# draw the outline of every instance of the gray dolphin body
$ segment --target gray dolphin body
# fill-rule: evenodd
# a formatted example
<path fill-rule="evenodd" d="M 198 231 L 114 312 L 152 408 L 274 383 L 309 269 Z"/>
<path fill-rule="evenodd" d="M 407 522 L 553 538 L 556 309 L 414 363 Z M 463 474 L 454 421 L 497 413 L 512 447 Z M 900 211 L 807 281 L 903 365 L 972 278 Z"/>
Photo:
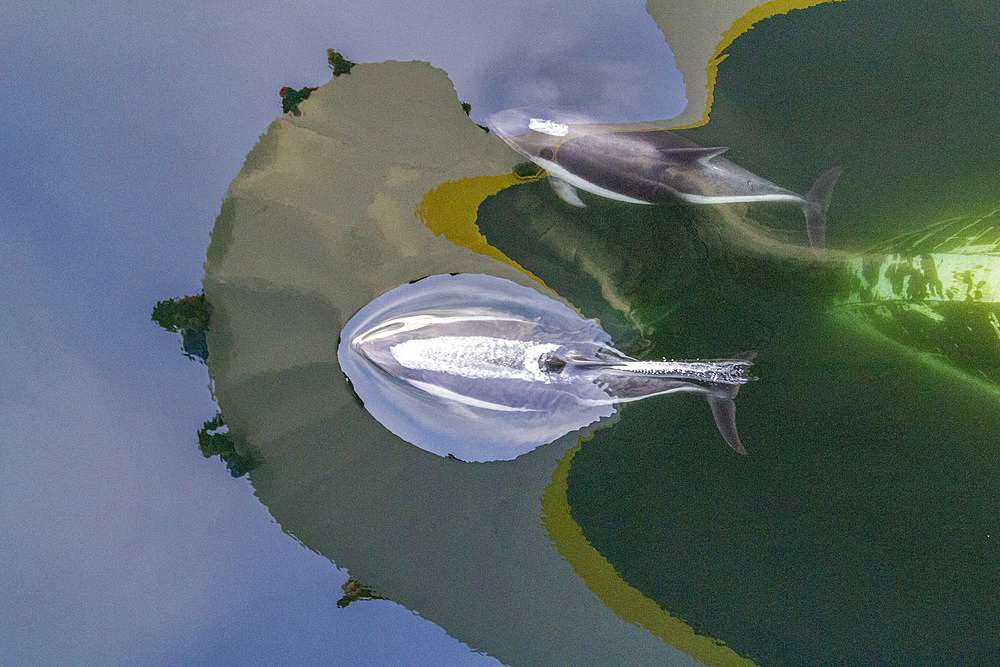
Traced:
<path fill-rule="evenodd" d="M 363 316 L 363 325 L 346 327 L 339 354 L 343 359 L 346 345 L 356 359 L 344 367 L 366 407 L 388 428 L 413 444 L 440 454 L 454 453 L 455 443 L 440 451 L 443 429 L 459 440 L 483 442 L 459 459 L 490 460 L 515 456 L 613 413 L 614 404 L 670 393 L 695 393 L 706 397 L 722 436 L 736 452 L 746 453 L 736 430 L 734 396 L 749 378 L 750 357 L 714 361 L 638 361 L 616 350 L 594 320 L 585 320 L 565 306 L 530 289 L 488 275 L 435 276 L 398 289 L 416 293 L 418 285 L 443 303 L 438 307 L 409 297 L 410 309 L 391 308 L 373 317 Z M 377 395 L 357 376 L 367 366 L 381 380 Z M 463 298 L 446 299 L 449 291 L 457 290 Z M 400 415 L 396 410 L 407 400 L 413 401 Z M 511 295 L 517 295 L 520 303 L 513 309 Z M 393 411 L 381 404 L 388 399 Z M 400 387 L 410 387 L 409 397 Z"/>
<path fill-rule="evenodd" d="M 657 204 L 679 200 L 696 204 L 718 204 L 744 202 L 784 202 L 798 204 L 804 211 L 810 244 L 816 249 L 824 247 L 826 217 L 833 188 L 842 170 L 836 166 L 821 175 L 805 197 L 782 188 L 721 157 L 728 149 L 724 147 L 702 147 L 666 130 L 637 128 L 636 124 L 597 125 L 569 115 L 525 109 L 510 109 L 493 115 L 487 119 L 488 126 L 517 152 L 546 170 L 551 187 L 561 199 L 574 206 L 585 207 L 576 190 L 580 189 L 607 198 L 637 204 Z"/>

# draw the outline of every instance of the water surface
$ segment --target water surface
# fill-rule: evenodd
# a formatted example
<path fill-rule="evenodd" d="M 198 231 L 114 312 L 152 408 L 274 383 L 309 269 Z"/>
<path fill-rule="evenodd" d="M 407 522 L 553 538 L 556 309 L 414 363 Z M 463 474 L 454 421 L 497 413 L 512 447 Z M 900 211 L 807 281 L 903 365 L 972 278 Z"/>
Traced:
<path fill-rule="evenodd" d="M 997 580 L 997 406 L 1000 338 L 990 339 L 992 274 L 980 298 L 952 298 L 948 319 L 933 292 L 902 289 L 892 298 L 934 313 L 919 332 L 969 316 L 985 334 L 968 339 L 914 333 L 889 307 L 879 325 L 846 326 L 840 314 L 862 307 L 856 266 L 881 265 L 889 253 L 914 253 L 895 239 L 963 215 L 988 226 L 996 206 L 997 80 L 988 75 L 996 51 L 974 12 L 944 3 L 929 9 L 857 0 L 775 15 L 732 43 L 719 67 L 709 123 L 682 132 L 702 146 L 729 146 L 728 157 L 763 177 L 800 192 L 832 164 L 844 168 L 828 217 L 828 244 L 838 251 L 822 261 L 787 249 L 805 246 L 801 210 L 768 206 L 635 206 L 591 197 L 585 210 L 568 207 L 542 182 L 514 175 L 517 156 L 466 118 L 444 73 L 420 63 L 365 64 L 313 93 L 300 115 L 275 120 L 236 178 L 212 235 L 204 286 L 213 309 L 209 365 L 227 425 L 260 453 L 264 463 L 250 475 L 257 495 L 282 527 L 380 594 L 414 609 L 469 645 L 507 662 L 680 661 L 787 663 L 845 662 L 994 663 L 1000 638 Z M 334 354 L 340 329 L 355 312 L 394 287 L 429 275 L 472 271 L 505 278 L 598 319 L 621 350 L 636 357 L 718 357 L 756 349 L 760 379 L 740 394 L 740 431 L 750 455 L 740 458 L 720 444 L 705 403 L 662 397 L 624 408 L 616 424 L 603 423 L 581 442 L 571 434 L 513 461 L 474 465 L 433 456 L 395 437 L 357 403 Z M 962 255 L 970 267 L 991 263 L 997 249 L 977 246 Z"/>

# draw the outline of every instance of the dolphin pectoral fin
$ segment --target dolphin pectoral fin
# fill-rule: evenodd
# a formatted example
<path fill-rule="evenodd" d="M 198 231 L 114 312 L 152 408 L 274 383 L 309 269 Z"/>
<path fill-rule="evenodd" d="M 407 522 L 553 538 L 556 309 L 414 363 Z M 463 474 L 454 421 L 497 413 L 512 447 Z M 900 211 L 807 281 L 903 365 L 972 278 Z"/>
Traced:
<path fill-rule="evenodd" d="M 587 206 L 580 198 L 574 186 L 563 180 L 555 177 L 550 174 L 548 178 L 549 183 L 556 195 L 565 202 L 573 206 L 583 208 Z"/>
<path fill-rule="evenodd" d="M 833 167 L 819 177 L 807 195 L 803 208 L 805 213 L 808 238 L 811 246 L 818 251 L 825 247 L 826 227 L 826 217 L 833 189 L 836 182 L 843 170 L 839 167 Z"/>
<path fill-rule="evenodd" d="M 740 440 L 737 430 L 735 419 L 735 404 L 732 398 L 720 393 L 711 393 L 706 396 L 711 408 L 716 425 L 720 433 L 733 450 L 744 456 L 746 451 Z"/>
<path fill-rule="evenodd" d="M 661 155 L 678 161 L 705 162 L 713 158 L 721 155 L 728 151 L 728 147 L 680 147 L 676 148 L 665 148 L 660 150 Z"/>

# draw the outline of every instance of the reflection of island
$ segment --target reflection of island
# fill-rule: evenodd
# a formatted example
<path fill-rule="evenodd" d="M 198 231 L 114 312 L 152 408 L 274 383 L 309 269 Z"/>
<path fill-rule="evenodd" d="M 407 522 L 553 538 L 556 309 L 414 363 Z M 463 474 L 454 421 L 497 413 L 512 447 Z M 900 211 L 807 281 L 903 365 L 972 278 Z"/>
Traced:
<path fill-rule="evenodd" d="M 647 0 L 646 8 L 666 37 L 677 66 L 683 74 L 688 103 L 681 115 L 670 122 L 675 127 L 692 127 L 705 124 L 712 109 L 714 88 L 719 65 L 726 57 L 725 50 L 736 38 L 754 28 L 756 23 L 775 15 L 798 9 L 804 9 L 832 0 L 771 0 L 765 3 L 758 0 L 715 0 L 709 8 L 703 5 L 695 6 L 687 0 Z"/>
<path fill-rule="evenodd" d="M 167 331 L 180 333 L 182 337 L 182 345 L 185 355 L 192 359 L 196 359 L 204 363 L 208 357 L 206 334 L 209 328 L 210 314 L 204 295 L 191 296 L 160 301 L 154 306 L 151 319 Z"/>
<path fill-rule="evenodd" d="M 335 78 L 343 74 L 350 74 L 351 70 L 357 63 L 348 60 L 341 54 L 331 48 L 327 50 L 327 55 L 328 65 L 332 72 Z"/>
<path fill-rule="evenodd" d="M 230 435 L 220 412 L 212 419 L 204 423 L 202 428 L 198 432 L 199 449 L 206 458 L 217 455 L 224 462 L 232 477 L 237 478 L 246 474 L 259 465 L 259 456 L 247 447 L 241 445 L 235 438 Z"/>
<path fill-rule="evenodd" d="M 340 608 L 345 608 L 351 603 L 363 600 L 384 600 L 387 599 L 374 593 L 371 588 L 350 577 L 342 586 L 344 596 L 338 600 L 337 605 Z"/>
<path fill-rule="evenodd" d="M 290 113 L 295 116 L 300 116 L 299 104 L 308 98 L 317 88 L 308 86 L 298 89 L 288 86 L 280 88 L 279 95 L 282 101 L 282 113 Z M 342 54 L 332 49 L 328 49 L 327 54 L 328 66 L 335 78 L 345 74 L 350 74 L 351 69 L 357 64 L 344 58 Z"/>
<path fill-rule="evenodd" d="M 210 322 L 210 310 L 203 294 L 160 301 L 154 306 L 151 319 L 167 331 L 181 333 L 184 355 L 205 364 L 208 358 L 207 335 Z M 197 435 L 200 450 L 206 458 L 217 456 L 224 462 L 232 477 L 242 477 L 259 464 L 259 457 L 252 449 L 240 443 L 228 431 L 219 412 L 210 420 L 204 423 Z"/>
<path fill-rule="evenodd" d="M 462 641 L 509 663 L 691 664 L 691 659 L 640 627 L 623 621 L 590 591 L 554 548 L 542 522 L 540 499 L 564 450 L 578 442 L 574 433 L 512 461 L 473 464 L 433 455 L 396 438 L 358 405 L 335 356 L 338 338 L 346 321 L 369 301 L 397 286 L 432 274 L 483 273 L 507 279 L 552 297 L 546 287 L 483 245 L 489 256 L 452 244 L 446 235 L 480 242 L 463 228 L 467 193 L 458 192 L 458 215 L 446 205 L 417 210 L 427 193 L 442 184 L 480 176 L 493 179 L 470 205 L 518 179 L 509 173 L 519 157 L 467 118 L 446 75 L 422 63 L 358 64 L 351 74 L 314 91 L 302 116 L 285 115 L 272 123 L 233 182 L 213 230 L 203 285 L 212 307 L 209 371 L 227 424 L 261 453 L 263 462 L 249 474 L 257 496 L 284 529 L 385 596 L 416 611 Z M 734 655 L 706 639 L 717 653 Z"/>
<path fill-rule="evenodd" d="M 472 105 L 466 102 L 460 102 L 461 106 L 463 110 L 468 117 L 471 113 Z M 490 131 L 488 127 L 483 125 L 477 125 L 487 133 Z"/>
<path fill-rule="evenodd" d="M 287 86 L 280 89 L 279 94 L 282 101 L 282 113 L 291 113 L 296 116 L 302 115 L 297 106 L 302 102 L 307 99 L 316 88 L 308 86 L 298 90 Z"/>

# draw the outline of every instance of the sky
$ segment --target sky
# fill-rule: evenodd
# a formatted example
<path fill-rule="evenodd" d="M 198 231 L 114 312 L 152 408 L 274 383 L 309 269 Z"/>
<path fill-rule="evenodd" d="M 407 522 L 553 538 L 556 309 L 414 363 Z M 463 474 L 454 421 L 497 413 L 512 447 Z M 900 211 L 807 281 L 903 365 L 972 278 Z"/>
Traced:
<path fill-rule="evenodd" d="M 448 71 L 476 120 L 495 110 L 526 104 L 574 105 L 605 120 L 639 120 L 674 116 L 684 105 L 683 85 L 662 35 L 641 3 L 473 2 L 376 3 L 353 1 L 324 3 L 3 3 L 0 18 L 0 178 L 0 508 L 0 663 L 194 664 L 210 663 L 495 664 L 412 612 L 387 600 L 336 607 L 347 573 L 286 535 L 257 500 L 247 478 L 232 480 L 219 460 L 201 457 L 195 431 L 216 412 L 205 367 L 181 356 L 180 339 L 149 322 L 155 301 L 199 292 L 209 233 L 228 185 L 259 136 L 280 112 L 279 89 L 327 82 L 326 49 L 333 47 L 355 62 L 424 59 Z"/>

